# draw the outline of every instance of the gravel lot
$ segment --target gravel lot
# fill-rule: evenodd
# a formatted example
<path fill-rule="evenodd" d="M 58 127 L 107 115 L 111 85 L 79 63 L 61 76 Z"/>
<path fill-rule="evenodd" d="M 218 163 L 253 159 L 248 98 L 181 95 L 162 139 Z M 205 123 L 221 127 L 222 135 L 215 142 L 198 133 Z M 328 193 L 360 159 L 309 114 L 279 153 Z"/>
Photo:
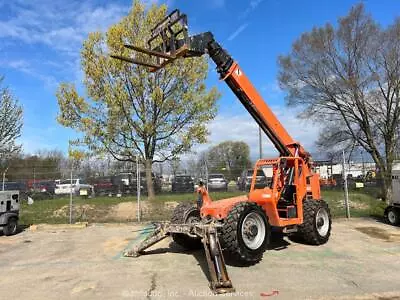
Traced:
<path fill-rule="evenodd" d="M 141 237 L 137 230 L 146 225 L 94 225 L 84 228 L 70 228 L 66 226 L 38 226 L 37 230 L 26 230 L 13 237 L 0 236 L 0 269 L 2 276 L 0 288 L 0 299 L 177 299 L 193 298 L 198 299 L 337 299 L 400 299 L 400 228 L 383 224 L 374 220 L 362 219 L 347 220 L 334 220 L 332 236 L 327 245 L 317 247 L 300 244 L 287 239 L 275 236 L 270 250 L 266 252 L 261 263 L 248 268 L 228 267 L 228 271 L 237 293 L 214 297 L 208 288 L 205 260 L 202 251 L 184 252 L 168 239 L 152 247 L 149 254 L 134 259 L 122 257 L 123 251 L 132 247 Z"/>

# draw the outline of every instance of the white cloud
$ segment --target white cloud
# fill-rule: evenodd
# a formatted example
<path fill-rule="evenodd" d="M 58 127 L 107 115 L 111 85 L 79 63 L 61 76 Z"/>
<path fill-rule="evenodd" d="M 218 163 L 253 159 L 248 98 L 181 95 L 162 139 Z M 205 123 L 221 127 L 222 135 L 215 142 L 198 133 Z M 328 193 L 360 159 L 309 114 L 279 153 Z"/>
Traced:
<path fill-rule="evenodd" d="M 239 15 L 239 19 L 244 19 L 253 11 L 265 0 L 251 0 L 249 5 L 247 9 L 241 14 Z"/>
<path fill-rule="evenodd" d="M 247 112 L 241 114 L 237 114 L 233 116 L 225 115 L 220 115 L 213 121 L 209 124 L 208 129 L 210 133 L 209 142 L 208 144 L 198 147 L 198 152 L 200 152 L 211 146 L 226 140 L 244 141 L 250 146 L 251 152 L 251 157 L 255 158 L 258 157 L 258 125 Z M 274 106 L 272 109 L 284 127 L 293 138 L 294 140 L 299 142 L 304 146 L 307 151 L 312 152 L 315 150 L 315 142 L 318 136 L 319 128 L 313 123 L 298 119 L 296 116 L 297 112 L 288 108 L 279 106 Z M 277 153 L 272 143 L 268 140 L 267 136 L 263 133 L 263 157 L 276 156 Z"/>
<path fill-rule="evenodd" d="M 59 145 L 57 144 L 49 143 L 49 140 L 42 137 L 43 136 L 37 135 L 30 135 L 32 136 L 25 137 L 25 136 L 20 139 L 20 141 L 22 145 L 23 153 L 28 154 L 32 154 L 36 153 L 38 150 L 47 149 L 58 149 Z"/>
<path fill-rule="evenodd" d="M 47 88 L 53 90 L 55 89 L 58 83 L 58 81 L 54 76 L 43 74 L 34 69 L 28 61 L 22 60 L 0 60 L 0 64 L 4 67 L 13 69 L 18 71 L 29 75 L 43 82 L 46 87 Z"/>
<path fill-rule="evenodd" d="M 18 143 L 22 144 L 23 152 L 27 154 L 34 154 L 41 150 L 45 149 L 49 150 L 54 149 L 60 150 L 66 153 L 68 146 L 68 139 L 76 137 L 76 133 L 71 129 L 65 128 L 60 125 L 51 126 L 46 128 L 37 127 L 39 125 L 32 123 L 24 126 L 22 136 L 18 139 Z M 61 141 L 54 138 L 57 134 L 66 137 Z"/>
<path fill-rule="evenodd" d="M 261 90 L 265 95 L 267 99 L 281 99 L 283 95 L 283 92 L 279 85 L 278 81 L 276 80 L 271 83 L 266 84 L 261 87 Z"/>
<path fill-rule="evenodd" d="M 70 1 L 63 1 L 59 0 L 51 1 L 38 0 L 36 1 L 12 1 L 8 4 L 9 8 L 12 12 L 12 17 L 4 20 L 0 20 L 0 39 L 11 38 L 30 44 L 42 43 L 56 50 L 62 51 L 68 54 L 72 54 L 79 55 L 79 49 L 84 39 L 90 31 L 104 30 L 110 25 L 120 19 L 123 15 L 127 14 L 129 7 L 110 3 L 103 6 L 95 6 L 92 2 Z"/>
<path fill-rule="evenodd" d="M 257 8 L 260 4 L 260 3 L 264 1 L 265 0 L 251 0 L 248 7 L 239 15 L 238 20 L 242 20 L 242 21 L 247 18 L 249 14 Z M 239 34 L 240 34 L 248 27 L 249 23 L 244 23 L 238 27 L 228 38 L 227 40 L 230 41 L 234 40 Z"/>
<path fill-rule="evenodd" d="M 241 33 L 247 28 L 248 24 L 249 23 L 245 23 L 240 26 L 228 37 L 228 41 L 232 41 L 233 40 Z"/>
<path fill-rule="evenodd" d="M 57 73 L 62 76 L 59 80 L 77 81 L 81 79 L 80 52 L 82 44 L 88 33 L 99 30 L 104 31 L 112 24 L 117 22 L 120 18 L 128 13 L 131 3 L 124 5 L 107 2 L 102 5 L 95 4 L 92 0 L 84 1 L 73 0 L 69 1 L 57 0 L 52 1 L 40 0 L 33 1 L 15 0 L 3 4 L 11 13 L 0 16 L 0 61 L 4 67 L 11 68 L 30 75 L 44 82 L 46 87 L 53 89 L 57 83 Z M 36 46 L 45 47 L 51 51 L 51 55 L 55 53 L 58 66 L 47 64 L 49 51 L 33 52 L 29 63 L 20 61 L 10 61 L 9 57 L 14 57 L 13 50 L 6 51 L 14 46 L 21 47 L 21 41 L 24 48 L 36 49 Z M 52 70 L 44 72 L 43 64 Z M 157 2 L 156 0 L 148 0 L 149 4 Z"/>

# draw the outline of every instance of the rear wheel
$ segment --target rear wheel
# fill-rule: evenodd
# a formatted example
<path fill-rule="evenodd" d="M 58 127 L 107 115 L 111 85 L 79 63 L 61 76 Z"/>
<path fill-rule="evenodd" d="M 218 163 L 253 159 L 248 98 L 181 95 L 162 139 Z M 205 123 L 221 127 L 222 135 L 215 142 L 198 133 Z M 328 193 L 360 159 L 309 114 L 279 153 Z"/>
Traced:
<path fill-rule="evenodd" d="M 303 223 L 298 226 L 298 233 L 302 239 L 309 244 L 316 245 L 320 245 L 325 243 L 329 240 L 331 229 L 331 216 L 330 211 L 328 205 L 325 201 L 321 200 L 316 200 L 306 199 L 303 203 Z"/>
<path fill-rule="evenodd" d="M 9 236 L 13 235 L 17 233 L 17 223 L 18 223 L 16 218 L 9 218 L 8 222 L 7 223 L 3 228 L 3 231 L 4 235 Z"/>
<path fill-rule="evenodd" d="M 189 224 L 196 223 L 200 222 L 201 218 L 199 209 L 193 204 L 189 203 L 180 203 L 175 209 L 172 216 L 171 223 L 176 224 Z M 201 240 L 198 236 L 194 236 L 181 233 L 173 233 L 172 236 L 174 242 L 187 249 L 199 249 L 203 246 Z"/>
<path fill-rule="evenodd" d="M 224 249 L 227 254 L 227 258 L 234 263 L 245 265 L 257 263 L 261 260 L 269 241 L 270 232 L 270 228 L 267 217 L 262 208 L 255 203 L 251 202 L 242 202 L 237 204 L 232 208 L 227 217 L 222 228 L 221 243 Z"/>
<path fill-rule="evenodd" d="M 392 225 L 398 225 L 400 222 L 400 210 L 395 208 L 396 207 L 389 206 L 391 207 L 386 208 L 385 213 L 385 218 L 388 223 Z"/>

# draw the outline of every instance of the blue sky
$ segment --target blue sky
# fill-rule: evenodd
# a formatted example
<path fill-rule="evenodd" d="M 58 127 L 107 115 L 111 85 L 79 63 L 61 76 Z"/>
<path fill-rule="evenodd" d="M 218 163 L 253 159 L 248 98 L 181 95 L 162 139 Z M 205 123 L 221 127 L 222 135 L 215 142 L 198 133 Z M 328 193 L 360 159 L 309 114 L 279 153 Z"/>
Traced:
<path fill-rule="evenodd" d="M 26 153 L 33 153 L 40 149 L 59 149 L 66 152 L 69 139 L 75 136 L 74 132 L 59 125 L 56 120 L 58 109 L 55 92 L 59 82 L 66 81 L 80 85 L 82 74 L 80 70 L 79 54 L 82 42 L 90 31 L 103 30 L 127 14 L 132 4 L 131 0 L 121 1 L 90 0 L 86 1 L 72 0 L 68 1 L 60 0 L 0 0 L 0 74 L 5 75 L 5 82 L 24 106 L 24 126 L 21 142 Z M 284 106 L 284 92 L 280 90 L 276 80 L 278 55 L 287 53 L 290 49 L 292 42 L 303 32 L 329 22 L 336 24 L 337 18 L 347 14 L 350 8 L 357 1 L 304 0 L 300 1 L 258 0 L 207 0 L 203 1 L 167 0 L 170 9 L 179 8 L 188 15 L 191 32 L 212 31 L 221 44 L 233 55 L 279 117 L 289 132 L 309 150 L 314 151 L 314 143 L 318 133 L 318 125 L 295 119 L 296 113 Z M 208 146 L 226 139 L 243 140 L 250 144 L 253 157 L 257 155 L 257 126 L 224 83 L 219 81 L 216 73 L 211 66 L 208 84 L 217 85 L 223 95 L 219 103 L 219 112 L 217 118 L 208 126 L 211 133 Z M 367 11 L 384 26 L 390 24 L 400 13 L 400 1 L 394 0 L 385 1 L 364 1 Z M 274 153 L 272 146 L 265 139 L 264 154 L 269 155 Z M 145 0 L 149 3 L 165 1 Z"/>

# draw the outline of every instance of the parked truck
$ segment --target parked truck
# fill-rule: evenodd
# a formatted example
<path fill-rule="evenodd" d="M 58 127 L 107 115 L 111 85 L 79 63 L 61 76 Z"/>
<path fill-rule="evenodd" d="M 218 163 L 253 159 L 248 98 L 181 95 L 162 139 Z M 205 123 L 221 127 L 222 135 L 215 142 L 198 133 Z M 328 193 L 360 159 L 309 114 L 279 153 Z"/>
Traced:
<path fill-rule="evenodd" d="M 92 194 L 93 190 L 93 186 L 87 184 L 84 180 L 80 179 L 73 179 L 71 185 L 71 179 L 67 179 L 65 180 L 57 180 L 56 183 L 55 192 L 54 190 L 55 195 L 67 195 L 71 193 L 71 188 L 73 194 L 83 196 L 88 196 Z"/>
<path fill-rule="evenodd" d="M 393 170 L 392 173 L 392 198 L 391 202 L 387 207 L 385 210 L 384 215 L 387 222 L 392 225 L 399 225 L 400 223 L 400 170 Z"/>
<path fill-rule="evenodd" d="M 19 216 L 20 201 L 19 196 L 19 191 L 14 190 L 12 191 L 0 191 L 0 228 L 6 236 L 13 235 L 17 233 L 18 222 Z"/>

